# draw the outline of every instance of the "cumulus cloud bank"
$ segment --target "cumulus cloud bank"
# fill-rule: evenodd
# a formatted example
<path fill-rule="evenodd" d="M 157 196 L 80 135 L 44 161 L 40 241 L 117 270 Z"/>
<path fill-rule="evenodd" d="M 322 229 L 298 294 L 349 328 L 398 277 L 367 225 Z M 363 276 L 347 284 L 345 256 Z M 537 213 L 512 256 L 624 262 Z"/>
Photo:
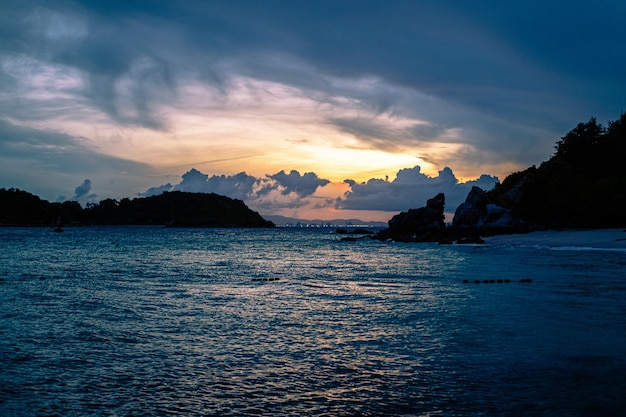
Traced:
<path fill-rule="evenodd" d="M 272 175 L 268 175 L 267 178 L 276 182 L 276 188 L 281 187 L 281 194 L 286 195 L 290 193 L 294 193 L 302 198 L 311 195 L 316 191 L 318 187 L 322 187 L 326 185 L 331 181 L 319 178 L 316 173 L 310 172 L 300 175 L 299 171 L 293 170 L 287 175 L 283 169 L 279 173 Z"/>
<path fill-rule="evenodd" d="M 214 175 L 210 176 L 199 171 L 194 168 L 182 175 L 182 180 L 177 184 L 168 183 L 160 186 L 150 188 L 140 195 L 145 196 L 156 195 L 168 191 L 176 191 L 214 193 L 242 200 L 254 208 L 276 209 L 286 207 L 295 207 L 306 204 L 306 198 L 315 193 L 318 188 L 328 184 L 329 180 L 319 178 L 317 174 L 310 172 L 302 175 L 294 169 L 288 175 L 283 171 L 260 178 L 249 175 L 243 172 L 233 175 Z"/>
<path fill-rule="evenodd" d="M 426 201 L 442 191 L 446 197 L 446 212 L 453 212 L 465 199 L 472 186 L 477 186 L 485 190 L 490 190 L 500 181 L 497 177 L 483 175 L 478 179 L 461 183 L 455 176 L 451 169 L 447 167 L 440 171 L 436 177 L 429 177 L 422 173 L 419 166 L 403 169 L 398 172 L 395 179 L 391 181 L 379 179 L 371 179 L 366 182 L 358 183 L 349 179 L 345 181 L 350 187 L 350 191 L 346 192 L 343 198 L 337 198 L 336 207 L 343 209 L 361 209 L 391 211 L 405 211 L 411 208 L 423 207 Z"/>
<path fill-rule="evenodd" d="M 283 208 L 294 208 L 306 206 L 319 208 L 330 207 L 341 210 L 373 210 L 393 213 L 423 206 L 428 199 L 441 192 L 446 195 L 446 212 L 453 212 L 465 199 L 472 186 L 477 186 L 485 190 L 490 190 L 500 181 L 497 177 L 483 175 L 478 179 L 460 183 L 450 168 L 443 168 L 436 177 L 430 177 L 422 173 L 419 166 L 400 170 L 392 181 L 373 178 L 365 182 L 359 183 L 349 179 L 344 181 L 349 188 L 345 194 L 332 199 L 315 197 L 316 192 L 330 184 L 329 180 L 320 178 L 313 172 L 301 174 L 294 169 L 288 174 L 284 171 L 258 178 L 242 172 L 234 175 L 216 175 L 210 176 L 195 169 L 186 172 L 178 184 L 166 184 L 148 189 L 142 196 L 156 195 L 166 191 L 177 191 L 215 193 L 242 200 L 252 208 L 270 213 Z"/>

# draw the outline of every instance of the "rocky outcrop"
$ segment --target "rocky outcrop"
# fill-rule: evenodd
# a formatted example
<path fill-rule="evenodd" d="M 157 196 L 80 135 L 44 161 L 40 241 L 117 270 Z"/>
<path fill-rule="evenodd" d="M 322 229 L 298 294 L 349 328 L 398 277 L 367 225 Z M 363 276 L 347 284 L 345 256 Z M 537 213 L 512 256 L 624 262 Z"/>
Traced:
<path fill-rule="evenodd" d="M 489 200 L 486 193 L 478 187 L 474 185 L 466 198 L 465 202 L 457 207 L 453 220 L 453 227 L 475 227 L 486 220 L 487 212 L 487 205 Z"/>
<path fill-rule="evenodd" d="M 348 234 L 355 235 L 367 235 L 372 234 L 374 233 L 370 230 L 365 229 L 361 228 L 356 228 L 349 231 L 345 229 L 341 228 L 337 228 L 335 232 L 337 234 L 344 235 Z"/>
<path fill-rule="evenodd" d="M 442 244 L 480 244 L 485 242 L 480 236 L 486 236 L 505 233 L 517 233 L 531 231 L 526 223 L 515 216 L 513 209 L 501 206 L 495 202 L 491 194 L 484 191 L 478 187 L 473 187 L 467 197 L 465 202 L 457 208 L 452 225 L 447 227 L 444 222 L 445 195 L 441 193 L 428 201 L 425 207 L 409 210 L 395 215 L 388 223 L 389 227 L 376 234 L 374 238 L 381 240 L 391 240 L 405 242 L 438 242 Z M 515 198 L 510 195 L 506 198 Z"/>
<path fill-rule="evenodd" d="M 487 193 L 478 187 L 474 186 L 469 193 L 465 202 L 460 205 L 455 212 L 452 225 L 453 230 L 458 234 L 466 231 L 470 231 L 474 234 L 480 234 L 485 235 L 503 233 L 511 233 L 528 230 L 528 226 L 525 222 L 515 217 L 513 210 L 497 204 L 494 200 L 491 195 Z M 507 198 L 513 198 L 511 195 Z"/>
<path fill-rule="evenodd" d="M 374 237 L 381 240 L 392 240 L 406 242 L 436 242 L 442 239 L 446 233 L 446 227 L 444 221 L 444 216 L 445 196 L 441 193 L 428 200 L 425 207 L 415 209 L 411 209 L 406 212 L 402 212 L 392 217 L 388 224 L 388 228 L 381 231 Z"/>

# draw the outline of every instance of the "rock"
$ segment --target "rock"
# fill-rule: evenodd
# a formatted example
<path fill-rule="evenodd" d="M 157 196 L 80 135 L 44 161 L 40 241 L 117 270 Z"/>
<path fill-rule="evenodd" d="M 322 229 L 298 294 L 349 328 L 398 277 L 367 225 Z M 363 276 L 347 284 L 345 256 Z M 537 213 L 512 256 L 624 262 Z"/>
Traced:
<path fill-rule="evenodd" d="M 456 232 L 462 235 L 472 231 L 475 236 L 479 234 L 486 235 L 505 233 L 510 233 L 528 231 L 527 225 L 522 221 L 515 217 L 512 209 L 501 206 L 492 200 L 491 194 L 487 193 L 478 187 L 474 186 L 470 191 L 465 202 L 460 205 L 455 212 L 453 220 L 452 227 Z"/>
<path fill-rule="evenodd" d="M 456 243 L 459 244 L 483 244 L 486 242 L 479 236 L 466 236 L 468 237 L 464 237 L 457 239 Z"/>
<path fill-rule="evenodd" d="M 347 230 L 342 228 L 338 228 L 335 232 L 336 234 L 340 234 L 344 235 L 346 234 L 359 235 L 365 235 L 372 234 L 374 233 L 370 230 L 365 229 L 361 228 L 356 228 L 350 231 Z"/>
<path fill-rule="evenodd" d="M 397 241 L 410 242 L 436 242 L 440 241 L 445 237 L 446 229 L 444 221 L 444 215 L 445 197 L 443 193 L 439 193 L 434 197 L 428 200 L 425 207 L 415 209 L 411 209 L 406 212 L 402 212 L 392 217 L 388 224 L 389 227 L 375 235 L 375 238 L 382 240 L 392 239 Z"/>
<path fill-rule="evenodd" d="M 374 233 L 370 230 L 365 229 L 361 228 L 356 228 L 353 230 L 348 232 L 349 234 L 362 235 L 369 235 Z"/>
<path fill-rule="evenodd" d="M 453 220 L 453 227 L 460 228 L 476 228 L 482 226 L 486 220 L 487 212 L 487 205 L 489 202 L 486 192 L 474 185 L 466 197 L 466 201 L 457 207 Z"/>

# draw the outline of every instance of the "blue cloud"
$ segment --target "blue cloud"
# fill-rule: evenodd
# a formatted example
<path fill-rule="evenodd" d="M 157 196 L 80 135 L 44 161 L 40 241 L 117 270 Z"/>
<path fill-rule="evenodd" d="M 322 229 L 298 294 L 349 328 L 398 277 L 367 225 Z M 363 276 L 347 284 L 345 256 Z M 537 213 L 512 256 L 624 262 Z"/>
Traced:
<path fill-rule="evenodd" d="M 282 188 L 281 193 L 285 195 L 290 193 L 294 193 L 300 197 L 305 197 L 313 194 L 318 188 L 329 184 L 329 180 L 319 178 L 314 172 L 308 172 L 302 175 L 297 170 L 291 170 L 289 174 L 286 174 L 284 170 L 281 171 L 273 175 L 268 175 L 267 177 L 275 181 L 277 185 Z"/>
<path fill-rule="evenodd" d="M 422 173 L 419 166 L 399 170 L 394 180 L 371 179 L 366 182 L 358 183 L 352 180 L 345 181 L 350 187 L 350 191 L 346 192 L 344 197 L 336 200 L 336 207 L 341 209 L 364 210 L 379 210 L 396 212 L 424 206 L 427 200 L 442 191 L 446 197 L 446 212 L 453 212 L 465 199 L 472 186 L 477 186 L 485 190 L 490 190 L 499 182 L 498 178 L 487 175 L 483 175 L 475 181 L 459 182 L 451 169 L 447 167 L 440 171 L 436 177 L 430 177 Z"/>

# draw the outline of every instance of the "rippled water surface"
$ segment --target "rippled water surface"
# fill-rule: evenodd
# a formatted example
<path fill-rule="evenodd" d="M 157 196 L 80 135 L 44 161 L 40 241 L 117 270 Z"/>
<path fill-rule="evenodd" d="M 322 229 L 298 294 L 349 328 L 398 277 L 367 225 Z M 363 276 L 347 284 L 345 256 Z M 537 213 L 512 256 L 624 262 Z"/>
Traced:
<path fill-rule="evenodd" d="M 533 416 L 621 416 L 626 408 L 626 249 L 600 243 L 603 231 L 588 235 L 586 240 L 556 246 L 541 239 L 530 243 L 526 237 L 495 239 L 482 246 L 383 243 L 367 240 L 343 242 L 328 230 L 252 230 L 109 227 L 105 228 L 69 228 L 62 234 L 39 228 L 0 228 L 0 416 L 284 415 Z"/>

